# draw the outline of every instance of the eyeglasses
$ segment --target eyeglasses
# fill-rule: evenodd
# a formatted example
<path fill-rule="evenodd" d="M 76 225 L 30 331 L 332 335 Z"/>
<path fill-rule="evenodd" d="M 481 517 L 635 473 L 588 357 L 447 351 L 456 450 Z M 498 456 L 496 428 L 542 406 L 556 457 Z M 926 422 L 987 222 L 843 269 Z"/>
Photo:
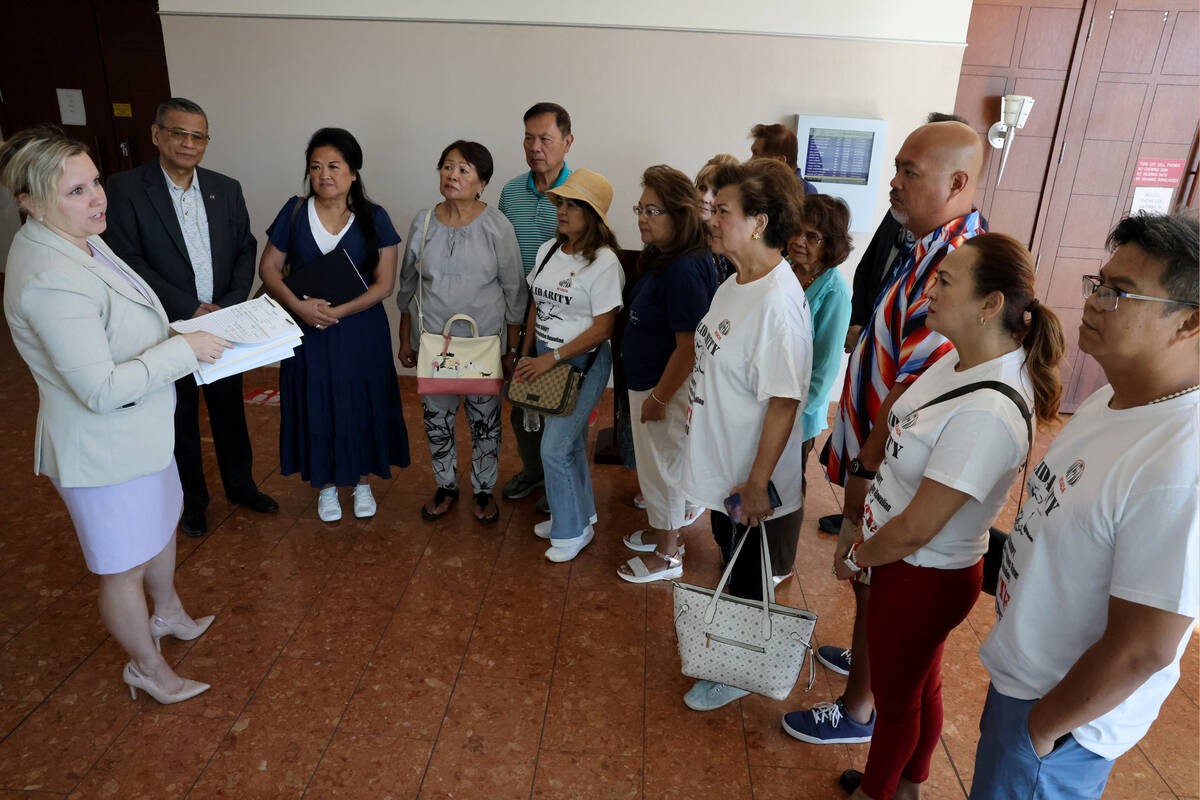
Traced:
<path fill-rule="evenodd" d="M 639 204 L 635 204 L 632 209 L 636 216 L 640 218 L 642 216 L 657 217 L 668 212 L 664 209 L 653 206 L 648 206 L 644 207 Z"/>
<path fill-rule="evenodd" d="M 1200 304 L 1189 302 L 1143 295 L 1127 292 L 1102 284 L 1100 275 L 1083 275 L 1082 280 L 1082 295 L 1085 300 L 1095 295 L 1098 307 L 1103 311 L 1116 311 L 1119 298 L 1129 298 L 1194 307 Z"/>
<path fill-rule="evenodd" d="M 193 144 L 202 146 L 207 144 L 212 139 L 209 135 L 202 133 L 181 128 L 161 128 L 171 139 L 180 142 L 190 139 Z"/>
<path fill-rule="evenodd" d="M 818 233 L 814 231 L 806 231 L 797 235 L 797 237 L 801 237 L 806 241 L 808 245 L 814 245 L 819 244 L 823 241 L 823 237 Z"/>

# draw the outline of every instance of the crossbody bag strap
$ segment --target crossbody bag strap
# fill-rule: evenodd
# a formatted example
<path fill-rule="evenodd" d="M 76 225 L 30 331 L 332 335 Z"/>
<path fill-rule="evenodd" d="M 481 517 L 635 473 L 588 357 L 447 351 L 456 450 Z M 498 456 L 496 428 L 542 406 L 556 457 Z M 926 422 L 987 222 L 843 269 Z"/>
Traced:
<path fill-rule="evenodd" d="M 1017 407 L 1025 422 L 1027 430 L 1027 439 L 1029 447 L 1022 471 L 1021 483 L 1018 496 L 1018 514 L 1023 506 L 1025 479 L 1027 472 L 1032 449 L 1033 437 L 1032 414 L 1024 400 L 1016 390 L 1006 383 L 995 381 L 980 381 L 964 385 L 941 395 L 926 403 L 914 411 L 918 411 L 948 400 L 982 389 L 989 389 L 997 391 L 1009 398 Z"/>
<path fill-rule="evenodd" d="M 555 242 L 541 262 L 532 272 L 527 282 L 528 303 L 535 303 L 532 293 L 532 286 L 537 277 L 548 262 L 560 248 L 562 244 L 562 240 L 556 238 Z M 523 323 L 520 330 L 517 346 L 517 354 L 519 358 L 523 350 L 523 345 L 526 334 L 526 327 Z"/>
<path fill-rule="evenodd" d="M 417 264 L 418 278 L 418 286 L 416 296 L 419 326 L 421 333 L 425 332 L 423 321 L 423 316 L 421 300 L 421 295 L 423 288 L 423 253 L 426 241 L 427 230 L 436 205 L 428 209 L 424 220 L 418 254 Z"/>

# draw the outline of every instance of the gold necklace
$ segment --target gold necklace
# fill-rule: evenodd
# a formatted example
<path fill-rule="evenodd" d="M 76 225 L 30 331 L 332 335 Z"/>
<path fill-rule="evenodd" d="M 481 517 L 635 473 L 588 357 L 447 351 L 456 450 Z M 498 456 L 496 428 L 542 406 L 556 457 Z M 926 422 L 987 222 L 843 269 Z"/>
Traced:
<path fill-rule="evenodd" d="M 1200 390 L 1200 385 L 1194 385 L 1171 394 L 1165 395 L 1148 402 L 1147 405 L 1161 403 L 1189 393 L 1195 391 Z"/>

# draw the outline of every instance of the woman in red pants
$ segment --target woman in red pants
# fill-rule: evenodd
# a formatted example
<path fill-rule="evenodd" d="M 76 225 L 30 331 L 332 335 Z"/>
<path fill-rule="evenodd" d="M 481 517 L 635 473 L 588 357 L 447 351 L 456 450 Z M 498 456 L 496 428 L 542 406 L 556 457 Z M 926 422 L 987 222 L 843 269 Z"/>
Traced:
<path fill-rule="evenodd" d="M 941 659 L 946 637 L 967 615 L 979 595 L 989 526 L 1005 503 L 1032 441 L 1031 407 L 1039 422 L 1054 420 L 1061 394 L 1058 365 L 1064 350 L 1063 332 L 1055 314 L 1035 300 L 1033 260 L 1023 244 L 1003 234 L 985 234 L 968 240 L 940 263 L 929 294 L 928 327 L 948 338 L 956 348 L 919 377 L 892 407 L 885 458 L 869 490 L 864 510 L 863 539 L 835 557 L 835 573 L 844 579 L 857 578 L 869 568 L 871 593 L 867 614 L 869 653 L 877 716 L 865 773 L 853 800 L 913 800 L 926 777 L 942 728 Z"/>

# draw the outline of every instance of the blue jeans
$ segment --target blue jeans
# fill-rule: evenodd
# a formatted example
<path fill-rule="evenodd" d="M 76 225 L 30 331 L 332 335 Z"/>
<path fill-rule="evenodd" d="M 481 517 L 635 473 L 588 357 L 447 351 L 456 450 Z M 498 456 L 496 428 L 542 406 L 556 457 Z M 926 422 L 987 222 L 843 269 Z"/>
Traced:
<path fill-rule="evenodd" d="M 990 685 L 980 723 L 981 736 L 977 748 L 970 800 L 1089 800 L 1102 796 L 1113 762 L 1085 749 L 1069 734 L 1045 757 L 1039 758 L 1034 751 L 1028 733 L 1028 716 L 1035 701 L 1007 697 Z"/>
<path fill-rule="evenodd" d="M 596 512 L 587 453 L 588 419 L 606 388 L 611 370 L 612 360 L 610 343 L 606 340 L 600 347 L 593 364 L 583 381 L 575 409 L 568 417 L 545 417 L 541 446 L 546 493 L 552 516 L 551 539 L 567 539 L 580 536 Z M 588 353 L 567 360 L 573 365 L 582 369 L 587 365 Z M 536 346 L 539 354 L 549 350 L 539 341 Z"/>

